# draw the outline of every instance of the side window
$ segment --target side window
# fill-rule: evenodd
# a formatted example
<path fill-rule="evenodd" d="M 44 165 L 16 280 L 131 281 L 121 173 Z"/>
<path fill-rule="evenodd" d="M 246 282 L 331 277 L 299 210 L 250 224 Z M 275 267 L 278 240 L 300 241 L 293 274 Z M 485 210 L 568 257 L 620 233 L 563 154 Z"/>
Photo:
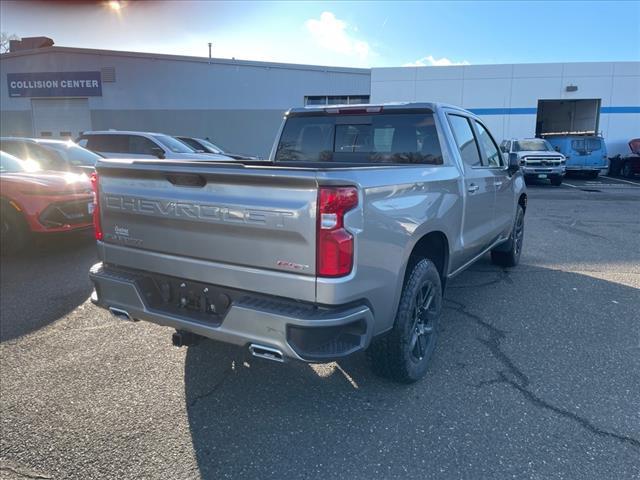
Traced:
<path fill-rule="evenodd" d="M 181 141 L 197 151 L 205 151 L 203 146 L 200 143 L 195 140 L 191 138 L 179 138 L 177 139 Z"/>
<path fill-rule="evenodd" d="M 468 119 L 465 117 L 457 115 L 448 115 L 449 121 L 462 159 L 465 165 L 472 167 L 476 167 L 483 166 L 474 134 Z"/>
<path fill-rule="evenodd" d="M 503 166 L 502 156 L 492 137 L 486 128 L 481 123 L 474 121 L 478 131 L 481 149 L 484 153 L 488 166 L 494 168 Z"/>
<path fill-rule="evenodd" d="M 35 144 L 24 144 L 29 152 L 28 157 L 37 161 L 43 169 L 56 170 L 65 170 L 66 165 L 62 157 L 57 152 L 47 149 Z"/>
<path fill-rule="evenodd" d="M 579 139 L 577 140 L 572 140 L 571 144 L 571 148 L 575 151 L 581 152 L 585 150 L 585 144 L 584 139 Z"/>
<path fill-rule="evenodd" d="M 589 138 L 591 139 L 586 139 L 586 149 L 589 151 L 596 151 L 601 149 L 601 140 L 597 138 Z"/>
<path fill-rule="evenodd" d="M 152 149 L 156 148 L 160 148 L 152 141 L 145 137 L 137 135 L 130 135 L 129 138 L 129 148 L 128 153 L 137 154 L 153 155 Z"/>
<path fill-rule="evenodd" d="M 94 151 L 116 153 L 128 153 L 128 137 L 124 135 L 105 135 L 97 134 L 88 136 L 87 148 Z"/>
<path fill-rule="evenodd" d="M 88 140 L 86 137 L 82 137 L 75 143 L 80 146 L 84 148 L 87 148 Z"/>

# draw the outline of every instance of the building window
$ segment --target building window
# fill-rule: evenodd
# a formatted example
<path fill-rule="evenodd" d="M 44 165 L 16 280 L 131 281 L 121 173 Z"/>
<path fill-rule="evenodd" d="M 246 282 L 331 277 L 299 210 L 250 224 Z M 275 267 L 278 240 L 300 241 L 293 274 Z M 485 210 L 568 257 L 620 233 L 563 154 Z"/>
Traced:
<path fill-rule="evenodd" d="M 347 96 L 329 96 L 328 99 L 328 104 L 331 105 L 339 105 L 348 104 L 349 102 L 349 97 Z"/>
<path fill-rule="evenodd" d="M 327 103 L 327 97 L 325 96 L 306 96 L 305 99 L 305 105 L 326 105 Z"/>
<path fill-rule="evenodd" d="M 334 105 L 357 104 L 368 104 L 370 100 L 370 95 L 341 95 L 339 96 L 305 96 L 305 106 L 318 105 Z"/>

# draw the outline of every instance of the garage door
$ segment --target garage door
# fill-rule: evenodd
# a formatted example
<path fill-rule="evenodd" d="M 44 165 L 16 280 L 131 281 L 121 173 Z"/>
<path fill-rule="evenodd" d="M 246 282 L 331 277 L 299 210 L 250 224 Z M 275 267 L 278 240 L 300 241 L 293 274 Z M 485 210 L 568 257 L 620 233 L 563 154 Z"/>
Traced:
<path fill-rule="evenodd" d="M 598 133 L 599 118 L 601 99 L 588 99 L 566 100 L 563 99 L 559 100 L 538 100 L 536 128 L 536 136 L 542 136 L 552 134 L 594 134 Z"/>
<path fill-rule="evenodd" d="M 88 99 L 84 98 L 78 99 L 32 99 L 32 106 L 34 133 L 35 137 L 52 138 L 75 138 L 84 131 L 91 130 L 91 118 L 88 103 Z"/>

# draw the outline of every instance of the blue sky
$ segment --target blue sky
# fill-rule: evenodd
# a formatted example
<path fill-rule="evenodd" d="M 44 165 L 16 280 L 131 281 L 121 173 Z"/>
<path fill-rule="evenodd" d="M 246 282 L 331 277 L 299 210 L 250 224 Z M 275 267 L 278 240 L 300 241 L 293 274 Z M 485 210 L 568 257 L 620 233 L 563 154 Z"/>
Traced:
<path fill-rule="evenodd" d="M 380 67 L 419 64 L 430 65 L 594 61 L 621 61 L 640 60 L 640 2 L 580 1 L 558 2 L 364 2 L 188 2 L 122 1 L 118 2 L 119 9 L 109 8 L 109 2 L 0 1 L 0 26 L 2 31 L 23 36 L 45 35 L 53 38 L 57 45 L 66 46 L 207 56 L 207 42 L 213 42 L 213 57 L 343 66 Z"/>

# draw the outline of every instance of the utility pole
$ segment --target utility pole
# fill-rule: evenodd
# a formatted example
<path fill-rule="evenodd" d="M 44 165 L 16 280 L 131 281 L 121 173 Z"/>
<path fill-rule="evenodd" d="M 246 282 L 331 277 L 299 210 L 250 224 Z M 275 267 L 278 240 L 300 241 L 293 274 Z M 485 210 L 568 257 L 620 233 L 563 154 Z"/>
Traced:
<path fill-rule="evenodd" d="M 209 55 L 209 64 L 211 64 L 212 52 L 212 43 L 210 42 L 208 43 Z"/>

